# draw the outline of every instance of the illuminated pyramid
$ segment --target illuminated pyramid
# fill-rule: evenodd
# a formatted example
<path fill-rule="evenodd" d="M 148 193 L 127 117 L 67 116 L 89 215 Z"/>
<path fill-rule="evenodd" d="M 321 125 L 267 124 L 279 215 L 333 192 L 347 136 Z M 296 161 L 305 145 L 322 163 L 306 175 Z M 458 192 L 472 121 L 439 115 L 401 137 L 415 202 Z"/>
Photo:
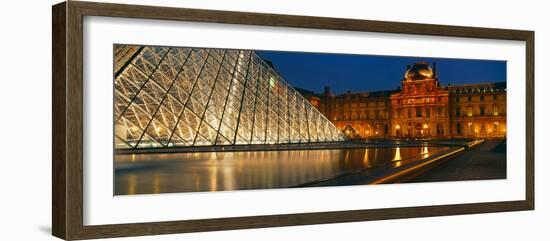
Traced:
<path fill-rule="evenodd" d="M 115 145 L 117 149 L 231 145 L 328 142 L 343 141 L 344 135 L 268 65 L 252 51 L 238 50 L 179 48 L 116 45 L 114 49 L 115 95 L 114 105 L 115 125 Z"/>

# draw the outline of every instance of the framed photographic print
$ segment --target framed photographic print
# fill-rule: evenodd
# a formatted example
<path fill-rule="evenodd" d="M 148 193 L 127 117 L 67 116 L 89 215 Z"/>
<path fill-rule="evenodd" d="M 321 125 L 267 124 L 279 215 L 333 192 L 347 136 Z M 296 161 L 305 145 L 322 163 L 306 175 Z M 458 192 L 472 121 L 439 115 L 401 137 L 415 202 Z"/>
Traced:
<path fill-rule="evenodd" d="M 53 201 L 53 235 L 68 240 L 360 221 L 527 210 L 534 210 L 534 32 L 530 31 L 283 15 L 69 1 L 53 5 Z"/>

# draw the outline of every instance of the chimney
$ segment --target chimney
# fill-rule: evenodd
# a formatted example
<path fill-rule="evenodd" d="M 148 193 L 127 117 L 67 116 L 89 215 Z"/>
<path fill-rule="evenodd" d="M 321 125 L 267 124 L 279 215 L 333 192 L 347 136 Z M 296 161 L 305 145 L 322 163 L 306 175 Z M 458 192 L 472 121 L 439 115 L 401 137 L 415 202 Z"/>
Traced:
<path fill-rule="evenodd" d="M 325 86 L 324 89 L 324 94 L 325 96 L 329 96 L 331 95 L 331 91 L 330 86 Z"/>

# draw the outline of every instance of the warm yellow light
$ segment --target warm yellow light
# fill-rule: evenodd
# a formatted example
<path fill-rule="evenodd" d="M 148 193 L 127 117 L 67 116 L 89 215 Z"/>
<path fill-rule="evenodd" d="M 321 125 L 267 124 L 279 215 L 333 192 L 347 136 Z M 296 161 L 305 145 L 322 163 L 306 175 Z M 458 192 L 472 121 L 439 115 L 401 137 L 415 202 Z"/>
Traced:
<path fill-rule="evenodd" d="M 400 125 L 396 125 L 396 127 L 395 128 L 399 130 L 400 129 Z"/>
<path fill-rule="evenodd" d="M 428 147 L 426 146 L 425 145 L 422 149 L 421 154 L 428 154 Z"/>
<path fill-rule="evenodd" d="M 393 161 L 398 161 L 402 159 L 401 155 L 400 154 L 400 149 L 398 146 L 395 150 L 395 152 L 394 156 Z"/>
<path fill-rule="evenodd" d="M 474 133 L 478 133 L 478 129 L 473 130 L 476 132 Z"/>
<path fill-rule="evenodd" d="M 428 128 L 428 126 L 429 125 L 425 124 L 424 123 L 423 128 L 427 129 L 425 128 Z"/>

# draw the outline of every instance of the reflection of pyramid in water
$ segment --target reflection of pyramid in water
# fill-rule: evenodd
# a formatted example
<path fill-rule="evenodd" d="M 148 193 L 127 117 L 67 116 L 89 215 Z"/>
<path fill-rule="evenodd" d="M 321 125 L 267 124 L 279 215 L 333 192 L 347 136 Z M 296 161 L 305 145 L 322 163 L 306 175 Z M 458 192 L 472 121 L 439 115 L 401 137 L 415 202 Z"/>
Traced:
<path fill-rule="evenodd" d="M 115 145 L 117 149 L 224 145 L 329 142 L 344 140 L 344 135 L 268 65 L 252 51 L 213 49 L 150 47 L 115 45 Z"/>

